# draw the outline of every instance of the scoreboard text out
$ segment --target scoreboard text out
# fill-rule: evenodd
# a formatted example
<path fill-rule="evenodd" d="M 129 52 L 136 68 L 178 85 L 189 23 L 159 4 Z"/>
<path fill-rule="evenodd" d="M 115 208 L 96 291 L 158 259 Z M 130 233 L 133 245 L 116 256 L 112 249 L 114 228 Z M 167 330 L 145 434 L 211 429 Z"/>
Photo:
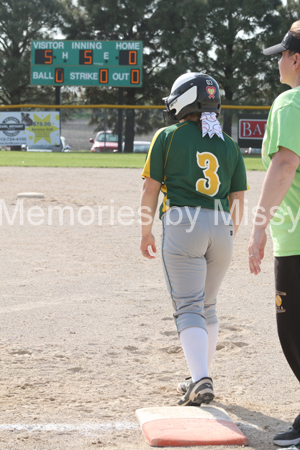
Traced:
<path fill-rule="evenodd" d="M 102 86 L 125 87 L 142 87 L 142 61 L 143 43 L 140 41 L 32 41 L 31 64 L 31 85 L 78 86 Z"/>

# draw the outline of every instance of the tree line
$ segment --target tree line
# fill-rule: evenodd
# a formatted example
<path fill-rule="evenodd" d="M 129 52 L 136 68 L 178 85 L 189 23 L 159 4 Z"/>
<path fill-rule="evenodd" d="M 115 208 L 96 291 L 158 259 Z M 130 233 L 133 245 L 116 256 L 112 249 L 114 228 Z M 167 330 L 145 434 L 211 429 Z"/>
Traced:
<path fill-rule="evenodd" d="M 178 76 L 187 71 L 205 72 L 214 77 L 220 85 L 223 104 L 239 104 L 268 105 L 285 87 L 280 85 L 278 73 L 274 69 L 274 58 L 265 58 L 262 53 L 263 48 L 280 42 L 292 23 L 300 17 L 299 0 L 288 0 L 284 3 L 279 0 L 161 0 L 2 0 L 0 6 L 0 103 L 4 105 L 28 103 L 54 103 L 54 88 L 45 86 L 35 87 L 30 85 L 30 62 L 31 40 L 46 39 L 55 39 L 59 33 L 67 40 L 143 40 L 144 51 L 143 60 L 143 88 L 124 88 L 124 103 L 129 105 L 150 104 L 162 104 L 162 97 L 168 95 L 170 87 Z M 84 101 L 88 104 L 117 104 L 118 90 L 114 88 L 89 87 L 84 90 Z M 135 122 L 146 132 L 154 125 L 146 120 L 147 111 L 126 110 L 125 134 L 129 151 Z"/>

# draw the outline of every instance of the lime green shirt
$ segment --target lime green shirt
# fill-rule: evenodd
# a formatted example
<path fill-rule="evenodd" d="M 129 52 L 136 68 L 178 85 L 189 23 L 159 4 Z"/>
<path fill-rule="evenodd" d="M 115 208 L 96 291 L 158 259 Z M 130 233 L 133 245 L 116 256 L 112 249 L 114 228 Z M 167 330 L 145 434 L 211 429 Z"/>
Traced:
<path fill-rule="evenodd" d="M 278 96 L 274 102 L 271 108 L 268 119 L 262 147 L 262 158 L 264 166 L 268 168 L 273 155 L 278 151 L 280 146 L 285 147 L 297 154 L 300 158 L 300 87 L 298 87 L 287 91 Z M 274 248 L 274 256 L 283 256 L 300 255 L 300 224 L 299 220 L 300 212 L 300 168 L 298 166 L 295 177 L 290 188 L 280 206 L 270 225 Z"/>
<path fill-rule="evenodd" d="M 187 121 L 158 130 L 155 135 L 150 146 L 142 176 L 151 178 L 163 184 L 161 189 L 164 194 L 164 199 L 160 209 L 160 217 L 170 207 L 176 206 L 180 207 L 185 206 L 197 207 L 199 206 L 210 209 L 221 209 L 230 213 L 228 198 L 228 193 L 247 190 L 246 172 L 242 155 L 239 147 L 232 139 L 223 133 L 225 141 L 215 135 L 211 138 L 207 135 L 203 138 L 196 122 Z"/>

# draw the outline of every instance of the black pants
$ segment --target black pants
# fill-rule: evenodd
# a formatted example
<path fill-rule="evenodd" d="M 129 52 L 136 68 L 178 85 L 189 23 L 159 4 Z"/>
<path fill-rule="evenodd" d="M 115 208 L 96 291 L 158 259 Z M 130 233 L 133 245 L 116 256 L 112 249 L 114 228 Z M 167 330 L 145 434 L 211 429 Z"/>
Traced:
<path fill-rule="evenodd" d="M 275 275 L 276 297 L 277 325 L 278 333 L 283 352 L 292 370 L 300 382 L 300 256 L 298 256 L 275 257 Z"/>
<path fill-rule="evenodd" d="M 277 324 L 278 333 L 283 352 L 292 370 L 300 382 L 300 256 L 275 257 L 274 269 L 275 273 L 276 300 Z M 300 435 L 300 413 L 294 421 L 293 426 Z"/>

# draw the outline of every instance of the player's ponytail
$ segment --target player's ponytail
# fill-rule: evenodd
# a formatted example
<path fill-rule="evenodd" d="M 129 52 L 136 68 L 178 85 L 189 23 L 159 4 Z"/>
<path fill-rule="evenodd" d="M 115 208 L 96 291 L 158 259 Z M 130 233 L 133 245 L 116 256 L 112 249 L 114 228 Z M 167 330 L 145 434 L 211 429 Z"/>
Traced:
<path fill-rule="evenodd" d="M 199 117 L 198 120 L 197 124 L 200 131 L 202 132 L 202 124 L 201 117 Z"/>
<path fill-rule="evenodd" d="M 197 122 L 198 127 L 202 133 L 202 123 L 200 119 L 201 119 L 201 113 L 199 113 L 195 112 L 187 115 L 182 119 L 188 121 L 188 120 Z M 198 120 L 195 120 L 196 119 Z"/>

